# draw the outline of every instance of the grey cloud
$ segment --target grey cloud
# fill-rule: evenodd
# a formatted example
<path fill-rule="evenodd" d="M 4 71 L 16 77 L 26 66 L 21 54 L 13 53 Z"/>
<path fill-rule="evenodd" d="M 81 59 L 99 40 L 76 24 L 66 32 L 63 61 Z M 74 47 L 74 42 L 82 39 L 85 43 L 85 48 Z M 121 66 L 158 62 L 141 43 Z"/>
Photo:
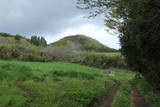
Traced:
<path fill-rule="evenodd" d="M 0 9 L 0 28 L 1 32 L 5 32 L 17 34 L 28 35 L 33 34 L 37 34 L 43 32 L 51 32 L 55 34 L 59 32 L 61 30 L 66 28 L 71 24 L 69 23 L 71 19 L 72 18 L 80 14 L 82 14 L 81 11 L 75 8 L 76 6 L 76 0 L 30 0 L 1 0 Z"/>

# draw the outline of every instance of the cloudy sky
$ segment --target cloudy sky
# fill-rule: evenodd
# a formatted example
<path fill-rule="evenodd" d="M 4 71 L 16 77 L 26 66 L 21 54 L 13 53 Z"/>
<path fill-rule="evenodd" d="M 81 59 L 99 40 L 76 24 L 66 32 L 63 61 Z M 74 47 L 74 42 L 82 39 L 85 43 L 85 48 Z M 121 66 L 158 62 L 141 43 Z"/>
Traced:
<path fill-rule="evenodd" d="M 109 33 L 104 29 L 106 29 L 104 25 L 103 16 L 99 16 L 93 19 L 84 18 L 88 15 L 89 11 L 84 10 L 80 10 L 76 8 L 76 0 L 0 0 L 0 32 L 4 32 L 14 34 L 18 34 L 22 35 L 26 37 L 30 37 L 32 35 L 36 35 L 45 37 L 49 44 L 50 43 L 56 41 L 66 36 L 78 34 L 84 34 L 98 40 L 102 43 L 110 47 L 115 48 L 119 48 L 119 40 L 117 36 Z"/>

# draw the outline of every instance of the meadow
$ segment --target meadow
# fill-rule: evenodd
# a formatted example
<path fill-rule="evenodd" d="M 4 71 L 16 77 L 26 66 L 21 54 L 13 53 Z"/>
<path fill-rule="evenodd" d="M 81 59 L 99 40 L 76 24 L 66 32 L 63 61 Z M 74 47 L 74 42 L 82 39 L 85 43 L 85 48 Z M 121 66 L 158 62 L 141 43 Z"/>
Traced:
<path fill-rule="evenodd" d="M 10 61 L 5 61 L 1 60 L 0 63 L 0 107 L 88 107 L 93 105 L 93 103 L 97 102 L 102 99 L 104 95 L 108 94 L 113 88 L 116 84 L 125 81 L 127 81 L 132 78 L 134 74 L 125 70 L 114 69 L 115 73 L 115 76 L 109 76 L 103 74 L 104 70 L 90 67 L 83 66 L 75 64 L 62 62 L 50 62 L 46 63 L 36 62 L 32 62 Z"/>

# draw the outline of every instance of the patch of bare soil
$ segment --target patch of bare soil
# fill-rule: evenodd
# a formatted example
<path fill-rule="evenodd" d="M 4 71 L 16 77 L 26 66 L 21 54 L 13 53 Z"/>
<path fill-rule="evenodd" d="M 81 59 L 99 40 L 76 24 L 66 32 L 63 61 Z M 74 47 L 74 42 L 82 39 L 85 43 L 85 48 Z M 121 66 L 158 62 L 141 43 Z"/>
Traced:
<path fill-rule="evenodd" d="M 139 89 L 134 86 L 132 86 L 133 97 L 133 101 L 135 105 L 135 107 L 150 107 L 150 104 L 149 103 L 144 97 L 139 90 Z"/>

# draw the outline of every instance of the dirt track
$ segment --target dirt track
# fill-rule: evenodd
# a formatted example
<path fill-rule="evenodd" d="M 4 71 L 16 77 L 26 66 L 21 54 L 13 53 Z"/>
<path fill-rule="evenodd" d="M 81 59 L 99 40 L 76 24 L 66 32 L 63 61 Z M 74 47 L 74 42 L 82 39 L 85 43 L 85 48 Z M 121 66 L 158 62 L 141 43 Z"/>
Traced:
<path fill-rule="evenodd" d="M 139 90 L 139 89 L 134 86 L 132 86 L 133 97 L 133 101 L 135 105 L 135 107 L 150 107 L 150 105 L 148 101 L 143 97 L 145 96 L 142 96 L 142 95 Z"/>
<path fill-rule="evenodd" d="M 119 90 L 120 86 L 119 84 L 115 86 L 109 94 L 109 95 L 106 96 L 103 101 L 100 105 L 99 107 L 111 107 L 111 105 L 116 95 L 118 90 Z"/>

